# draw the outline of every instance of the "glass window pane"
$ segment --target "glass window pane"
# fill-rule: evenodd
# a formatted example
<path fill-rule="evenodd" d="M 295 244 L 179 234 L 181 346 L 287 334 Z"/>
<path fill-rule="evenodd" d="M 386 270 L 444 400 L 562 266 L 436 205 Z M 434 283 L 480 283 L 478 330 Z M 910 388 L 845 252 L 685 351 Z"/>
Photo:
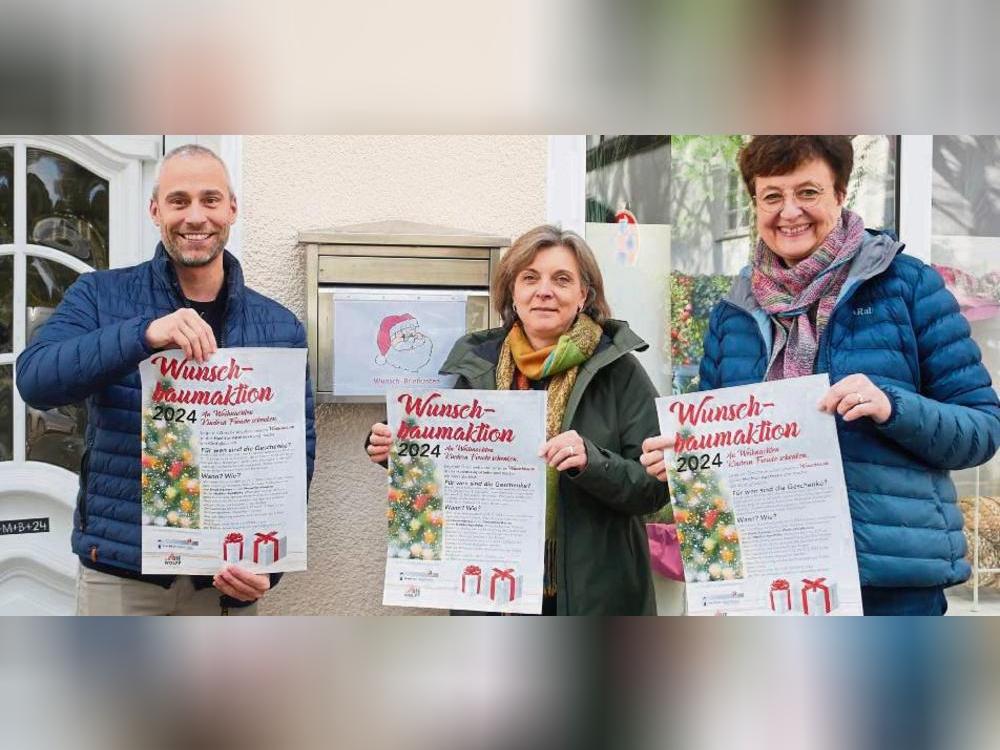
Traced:
<path fill-rule="evenodd" d="M 861 215 L 867 228 L 888 230 L 895 233 L 897 229 L 896 214 L 896 195 L 898 140 L 897 136 L 875 135 L 855 135 L 853 139 L 854 155 L 854 167 L 848 186 L 846 206 Z"/>
<path fill-rule="evenodd" d="M 12 416 L 12 384 L 13 366 L 4 364 L 0 369 L 0 461 L 10 461 L 13 456 L 12 449 L 13 445 L 12 434 L 13 423 Z"/>
<path fill-rule="evenodd" d="M 83 448 L 86 423 L 86 411 L 82 405 L 71 405 L 46 411 L 26 407 L 26 455 L 28 460 L 47 462 L 77 473 Z M 51 315 L 61 300 L 66 290 L 78 277 L 77 272 L 58 263 L 34 256 L 27 256 L 27 289 L 26 336 L 29 343 L 35 336 L 42 325 Z"/>
<path fill-rule="evenodd" d="M 2 147 L 0 151 L 0 244 L 13 243 L 13 180 L 14 176 L 13 159 L 13 147 Z"/>
<path fill-rule="evenodd" d="M 27 260 L 26 319 L 26 341 L 30 344 L 42 324 L 52 315 L 69 286 L 77 279 L 79 274 L 74 270 L 50 260 L 29 255 Z"/>
<path fill-rule="evenodd" d="M 79 470 L 84 444 L 86 425 L 86 410 L 83 404 L 65 406 L 45 411 L 26 407 L 26 456 L 28 460 L 48 463 L 62 467 L 77 474 Z"/>
<path fill-rule="evenodd" d="M 107 245 L 109 214 L 108 203 L 109 182 L 63 156 L 30 147 L 27 151 L 27 222 L 29 242 L 61 250 L 82 260 L 95 268 L 108 269 L 108 250 Z"/>
<path fill-rule="evenodd" d="M 0 255 L 0 353 L 8 353 L 12 351 L 13 327 L 13 274 L 14 260 L 12 255 Z"/>
<path fill-rule="evenodd" d="M 711 308 L 729 291 L 736 276 L 749 259 L 753 219 L 748 195 L 736 164 L 737 154 L 745 139 L 741 134 L 713 136 L 679 135 L 672 137 L 671 167 L 673 175 L 670 209 L 671 223 L 671 270 L 669 282 L 669 317 L 663 322 L 669 331 L 669 358 L 672 376 L 669 391 L 677 394 L 698 389 L 698 370 Z"/>
<path fill-rule="evenodd" d="M 1000 136 L 957 136 L 933 137 L 933 170 L 931 260 L 958 301 L 995 385 L 1000 384 Z M 974 496 L 1000 496 L 1000 458 L 995 458 L 985 466 L 953 473 L 968 529 L 972 526 Z M 1000 549 L 984 550 L 984 554 L 1000 554 Z"/>
<path fill-rule="evenodd" d="M 598 135 L 587 137 L 586 218 L 585 236 L 601 267 L 606 297 L 614 318 L 625 320 L 650 346 L 638 356 L 657 388 L 662 390 L 668 381 L 664 351 L 666 332 L 663 325 L 670 257 L 670 229 L 668 222 L 670 183 L 670 138 L 664 135 Z"/>
<path fill-rule="evenodd" d="M 630 212 L 639 224 L 669 224 L 668 214 L 670 179 L 670 138 L 664 135 L 587 135 L 586 222 L 601 223 L 617 223 L 619 213 L 624 210 Z"/>

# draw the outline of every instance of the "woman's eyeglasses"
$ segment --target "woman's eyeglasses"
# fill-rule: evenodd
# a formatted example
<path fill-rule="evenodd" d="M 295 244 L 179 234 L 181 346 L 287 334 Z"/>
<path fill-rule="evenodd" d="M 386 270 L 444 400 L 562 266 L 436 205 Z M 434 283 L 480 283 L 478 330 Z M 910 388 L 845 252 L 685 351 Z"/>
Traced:
<path fill-rule="evenodd" d="M 784 208 L 786 199 L 785 193 L 777 190 L 766 190 L 763 194 L 753 196 L 759 210 L 769 213 L 778 213 Z M 810 186 L 804 186 L 795 190 L 793 194 L 796 205 L 802 208 L 809 208 L 817 204 L 824 192 L 822 188 Z"/>

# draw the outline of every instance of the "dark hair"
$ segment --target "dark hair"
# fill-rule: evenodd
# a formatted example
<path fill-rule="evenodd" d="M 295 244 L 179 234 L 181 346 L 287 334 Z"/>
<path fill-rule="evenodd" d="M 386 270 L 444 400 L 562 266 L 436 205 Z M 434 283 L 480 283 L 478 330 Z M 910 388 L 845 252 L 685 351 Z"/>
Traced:
<path fill-rule="evenodd" d="M 598 263 L 591 249 L 583 239 L 574 232 L 550 225 L 541 225 L 526 232 L 515 240 L 499 262 L 491 284 L 491 294 L 495 307 L 502 317 L 504 325 L 510 327 L 516 318 L 513 305 L 513 290 L 517 274 L 529 265 L 539 251 L 552 247 L 565 247 L 574 254 L 580 271 L 582 284 L 588 290 L 583 311 L 600 325 L 610 318 L 612 313 L 605 297 L 602 277 Z"/>
<path fill-rule="evenodd" d="M 846 196 L 848 182 L 852 172 L 854 155 L 853 147 L 850 136 L 763 135 L 754 137 L 739 151 L 738 162 L 742 177 L 750 195 L 755 196 L 754 181 L 756 177 L 782 175 L 790 173 L 806 162 L 817 158 L 825 161 L 834 174 L 834 190 L 840 196 Z"/>

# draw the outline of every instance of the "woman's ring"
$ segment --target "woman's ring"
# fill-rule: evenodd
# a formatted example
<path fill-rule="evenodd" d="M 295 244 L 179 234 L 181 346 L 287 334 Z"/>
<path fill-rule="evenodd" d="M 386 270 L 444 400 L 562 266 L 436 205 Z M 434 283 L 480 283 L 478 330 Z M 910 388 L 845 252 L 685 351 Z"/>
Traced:
<path fill-rule="evenodd" d="M 575 455 L 575 446 L 571 445 L 568 446 L 571 455 Z"/>
<path fill-rule="evenodd" d="M 855 405 L 859 405 L 865 403 L 866 399 L 864 397 L 860 392 L 856 392 L 857 401 Z"/>

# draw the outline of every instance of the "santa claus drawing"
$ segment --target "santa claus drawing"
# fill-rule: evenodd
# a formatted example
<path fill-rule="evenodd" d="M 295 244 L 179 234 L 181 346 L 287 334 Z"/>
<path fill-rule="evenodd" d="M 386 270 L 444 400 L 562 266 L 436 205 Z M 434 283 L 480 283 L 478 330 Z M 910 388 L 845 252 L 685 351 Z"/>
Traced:
<path fill-rule="evenodd" d="M 399 369 L 411 372 L 417 372 L 428 363 L 433 352 L 433 344 L 430 338 L 421 332 L 418 320 L 408 313 L 385 316 L 381 321 L 376 343 L 379 351 L 375 361 L 379 366 L 387 364 Z"/>

